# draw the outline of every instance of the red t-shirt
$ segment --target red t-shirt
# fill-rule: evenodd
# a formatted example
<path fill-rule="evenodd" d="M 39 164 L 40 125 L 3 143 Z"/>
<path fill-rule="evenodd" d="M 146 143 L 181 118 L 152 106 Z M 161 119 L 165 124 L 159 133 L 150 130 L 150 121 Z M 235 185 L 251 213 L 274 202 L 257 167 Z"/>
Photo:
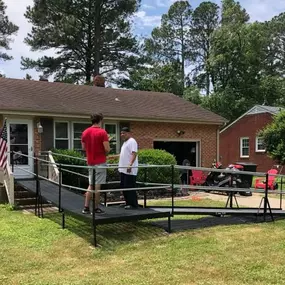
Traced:
<path fill-rule="evenodd" d="M 95 165 L 99 164 L 106 163 L 106 154 L 103 142 L 109 141 L 107 132 L 103 129 L 99 127 L 88 127 L 82 134 L 82 136 L 81 140 L 85 145 L 87 160 L 88 165 Z"/>

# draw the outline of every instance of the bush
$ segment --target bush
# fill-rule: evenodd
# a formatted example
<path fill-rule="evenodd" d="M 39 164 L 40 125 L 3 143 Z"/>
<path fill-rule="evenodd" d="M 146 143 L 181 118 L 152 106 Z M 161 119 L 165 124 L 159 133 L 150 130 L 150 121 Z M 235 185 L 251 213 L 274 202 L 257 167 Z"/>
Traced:
<path fill-rule="evenodd" d="M 177 162 L 174 156 L 164 150 L 154 149 L 143 149 L 138 152 L 139 158 L 139 164 L 154 165 L 168 165 L 168 167 L 159 168 L 139 168 L 138 174 L 137 181 L 144 182 L 158 183 L 167 184 L 172 184 L 172 170 L 171 165 L 176 165 Z M 174 168 L 174 183 L 179 183 L 179 170 Z"/>
<path fill-rule="evenodd" d="M 88 169 L 86 168 L 70 167 L 63 166 L 62 169 L 63 169 L 62 174 L 62 183 L 68 185 L 74 186 L 76 187 L 87 188 L 88 186 L 88 178 L 85 178 L 81 176 L 80 176 L 63 170 L 67 170 L 71 171 L 88 176 Z M 80 152 L 73 150 L 69 150 L 55 149 L 51 152 L 55 153 L 53 156 L 55 160 L 56 163 L 70 165 L 76 165 L 85 166 L 87 165 L 86 161 L 82 160 L 84 157 Z M 65 155 L 73 157 L 75 158 L 72 158 L 63 156 L 61 155 Z M 81 159 L 76 159 L 76 158 L 80 158 Z"/>
<path fill-rule="evenodd" d="M 154 165 L 168 165 L 168 167 L 158 168 L 160 167 L 148 168 L 139 168 L 138 173 L 137 181 L 142 182 L 170 184 L 172 183 L 172 172 L 171 165 L 176 165 L 177 163 L 175 157 L 171 154 L 163 150 L 153 149 L 141 149 L 138 154 L 139 160 L 139 164 Z M 62 150 L 56 149 L 52 151 L 55 153 L 54 158 L 57 163 L 72 165 L 80 165 L 87 166 L 86 161 L 81 160 L 84 156 L 79 152 L 72 150 Z M 63 171 L 62 176 L 64 184 L 84 188 L 88 188 L 88 179 L 65 171 Z M 119 174 L 117 168 L 112 169 L 107 169 L 107 182 L 120 180 Z M 68 167 L 62 167 L 65 169 L 81 174 L 88 175 L 88 170 L 84 168 Z M 174 172 L 174 183 L 179 183 L 179 170 L 175 169 Z M 119 158 L 113 159 L 108 159 L 107 164 L 118 164 Z M 75 158 L 64 157 L 66 156 L 56 155 L 57 154 L 67 155 Z M 112 188 L 110 184 L 107 188 Z M 81 159 L 75 159 L 80 157 Z"/>

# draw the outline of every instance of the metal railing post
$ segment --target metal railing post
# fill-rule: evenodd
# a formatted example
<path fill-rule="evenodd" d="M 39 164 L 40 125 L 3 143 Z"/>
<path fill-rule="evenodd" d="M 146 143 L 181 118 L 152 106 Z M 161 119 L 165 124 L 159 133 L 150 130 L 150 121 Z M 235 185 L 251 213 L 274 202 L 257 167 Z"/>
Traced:
<path fill-rule="evenodd" d="M 172 202 L 172 217 L 174 214 L 174 165 L 171 165 L 171 186 Z"/>
<path fill-rule="evenodd" d="M 147 194 L 145 190 L 143 191 L 144 197 L 144 208 L 148 207 L 147 206 L 146 197 Z M 144 170 L 144 183 L 148 182 L 147 181 L 147 167 L 145 167 Z"/>
<path fill-rule="evenodd" d="M 282 209 L 282 205 L 283 193 L 283 177 L 281 177 L 280 192 L 280 209 Z"/>
<path fill-rule="evenodd" d="M 62 167 L 60 163 L 58 170 L 59 168 L 59 185 L 58 183 L 59 187 L 58 200 L 58 204 L 59 212 L 62 212 L 61 204 L 62 184 Z"/>
<path fill-rule="evenodd" d="M 268 202 L 268 174 L 266 174 L 266 178 L 265 189 L 264 206 L 264 211 L 263 216 L 264 222 L 266 219 L 267 206 Z"/>
<path fill-rule="evenodd" d="M 92 195 L 92 208 L 93 224 L 92 222 L 93 226 L 93 232 L 94 244 L 95 248 L 97 245 L 96 232 L 95 211 L 95 204 L 96 200 L 95 193 L 95 179 L 96 171 L 94 167 L 92 170 L 92 186 L 93 190 Z"/>
<path fill-rule="evenodd" d="M 38 165 L 38 160 L 36 156 L 34 159 L 35 170 L 36 178 L 36 200 L 35 211 L 35 215 L 38 215 L 39 217 L 39 182 Z"/>

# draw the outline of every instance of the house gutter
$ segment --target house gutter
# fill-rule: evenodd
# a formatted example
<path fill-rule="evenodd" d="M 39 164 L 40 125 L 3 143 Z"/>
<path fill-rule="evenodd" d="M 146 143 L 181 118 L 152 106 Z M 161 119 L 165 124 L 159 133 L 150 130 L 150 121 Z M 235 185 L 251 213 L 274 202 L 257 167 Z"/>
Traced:
<path fill-rule="evenodd" d="M 106 120 L 128 121 L 145 122 L 153 122 L 176 123 L 193 124 L 197 124 L 216 125 L 221 126 L 225 124 L 225 120 L 224 122 L 207 121 L 179 120 L 180 119 L 174 120 L 161 118 L 157 119 L 153 118 L 144 118 L 120 117 L 116 117 L 104 116 L 105 121 Z M 63 118 L 72 118 L 88 120 L 90 119 L 90 116 L 77 114 L 64 114 L 54 113 L 32 112 L 10 111 L 0 111 L 0 114 L 4 115 L 15 116 L 21 116 L 42 117 Z"/>

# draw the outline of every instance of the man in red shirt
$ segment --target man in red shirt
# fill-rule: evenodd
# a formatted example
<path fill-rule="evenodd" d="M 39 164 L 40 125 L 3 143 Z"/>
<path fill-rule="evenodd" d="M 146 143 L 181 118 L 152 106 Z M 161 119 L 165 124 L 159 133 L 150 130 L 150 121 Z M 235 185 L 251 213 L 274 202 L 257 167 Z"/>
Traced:
<path fill-rule="evenodd" d="M 88 166 L 106 166 L 106 156 L 110 150 L 109 140 L 107 132 L 103 129 L 100 126 L 104 116 L 100 113 L 91 116 L 92 126 L 88 128 L 83 132 L 81 140 L 82 144 L 82 148 L 86 151 L 87 161 Z M 101 188 L 101 184 L 106 183 L 106 178 L 107 168 L 97 168 L 95 171 L 95 213 L 104 213 L 104 211 L 99 208 L 100 196 L 100 192 L 98 192 Z M 91 197 L 91 192 L 86 192 L 85 204 L 82 213 L 85 214 L 90 214 L 90 208 L 89 208 Z M 89 171 L 89 185 L 88 190 L 93 190 L 93 177 L 94 169 L 90 168 Z"/>

